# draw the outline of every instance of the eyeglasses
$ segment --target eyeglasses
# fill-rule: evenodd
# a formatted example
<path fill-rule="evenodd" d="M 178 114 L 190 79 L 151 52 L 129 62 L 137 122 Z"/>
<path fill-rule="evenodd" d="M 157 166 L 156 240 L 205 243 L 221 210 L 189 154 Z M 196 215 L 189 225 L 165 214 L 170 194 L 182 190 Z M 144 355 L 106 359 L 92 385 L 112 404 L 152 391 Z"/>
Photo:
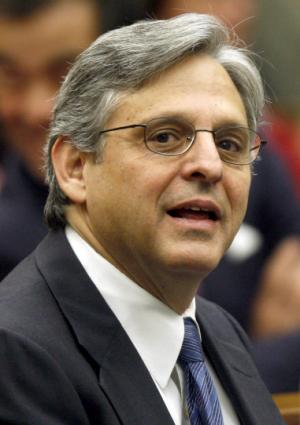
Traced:
<path fill-rule="evenodd" d="M 215 130 L 201 129 L 195 129 L 194 126 L 184 119 L 172 117 L 165 117 L 163 118 L 155 118 L 145 124 L 135 124 L 102 130 L 100 134 L 132 128 L 136 128 L 140 127 L 144 129 L 144 143 L 149 150 L 155 153 L 166 156 L 174 156 L 181 155 L 188 151 L 192 146 L 196 138 L 197 132 L 207 132 L 212 134 L 216 148 L 222 161 L 232 164 L 239 165 L 246 165 L 252 163 L 258 156 L 261 147 L 267 143 L 266 141 L 261 139 L 260 135 L 255 131 L 246 127 L 238 126 L 231 126 L 220 128 Z"/>

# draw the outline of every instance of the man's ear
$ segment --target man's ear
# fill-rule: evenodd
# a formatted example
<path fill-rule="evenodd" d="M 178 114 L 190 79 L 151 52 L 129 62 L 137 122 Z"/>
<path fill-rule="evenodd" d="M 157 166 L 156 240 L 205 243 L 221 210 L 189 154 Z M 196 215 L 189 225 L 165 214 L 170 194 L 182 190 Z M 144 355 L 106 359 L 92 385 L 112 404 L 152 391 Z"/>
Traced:
<path fill-rule="evenodd" d="M 86 163 L 88 154 L 80 151 L 75 148 L 67 138 L 63 136 L 59 136 L 53 145 L 51 153 L 52 161 L 58 183 L 61 189 L 68 198 L 74 203 L 81 204 L 85 202 L 86 196 L 86 189 L 84 177 L 84 167 Z"/>

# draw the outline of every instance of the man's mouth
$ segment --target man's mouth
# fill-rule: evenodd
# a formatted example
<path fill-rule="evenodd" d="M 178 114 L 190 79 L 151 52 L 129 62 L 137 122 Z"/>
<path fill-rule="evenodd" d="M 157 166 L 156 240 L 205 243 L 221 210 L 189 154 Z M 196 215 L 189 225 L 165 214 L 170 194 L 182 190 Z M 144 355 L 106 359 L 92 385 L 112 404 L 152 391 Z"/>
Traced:
<path fill-rule="evenodd" d="M 173 209 L 168 211 L 168 214 L 173 217 L 178 218 L 197 220 L 208 220 L 217 221 L 217 216 L 215 211 L 210 210 L 203 208 L 196 207 L 192 207 L 190 208 L 185 208 Z"/>
<path fill-rule="evenodd" d="M 206 220 L 214 221 L 215 222 L 221 219 L 221 213 L 220 209 L 214 202 L 207 200 L 196 200 L 198 201 L 185 202 L 167 210 L 168 215 L 174 218 L 180 219 L 195 220 L 197 221 Z"/>

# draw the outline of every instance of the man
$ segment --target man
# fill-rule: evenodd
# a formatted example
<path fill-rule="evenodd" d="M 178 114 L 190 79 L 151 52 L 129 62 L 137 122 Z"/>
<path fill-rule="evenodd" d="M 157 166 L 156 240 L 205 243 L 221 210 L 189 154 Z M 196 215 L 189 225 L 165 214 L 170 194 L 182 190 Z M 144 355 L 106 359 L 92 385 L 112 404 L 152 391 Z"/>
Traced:
<path fill-rule="evenodd" d="M 100 5 L 94 0 L 1 0 L 0 5 L 0 112 L 1 136 L 3 131 L 7 153 L 3 160 L 3 178 L 1 173 L 0 184 L 1 188 L 0 205 L 0 277 L 4 277 L 18 262 L 31 252 L 46 233 L 47 228 L 43 220 L 43 208 L 47 195 L 42 168 L 42 148 L 46 141 L 50 118 L 53 105 L 53 100 L 63 78 L 74 58 L 98 36 L 100 28 Z"/>
<path fill-rule="evenodd" d="M 217 264 L 232 240 L 245 214 L 251 177 L 251 162 L 255 160 L 262 143 L 254 129 L 263 103 L 263 90 L 257 69 L 243 52 L 230 46 L 227 30 L 215 19 L 206 15 L 191 14 L 164 21 L 145 21 L 104 34 L 77 60 L 62 86 L 56 107 L 48 145 L 47 164 L 50 191 L 46 207 L 46 218 L 52 230 L 38 248 L 0 284 L 0 307 L 1 421 L 17 424 L 128 424 L 133 425 L 210 424 L 277 425 L 282 421 L 247 351 L 248 344 L 244 333 L 232 318 L 217 306 L 195 298 L 200 282 Z"/>

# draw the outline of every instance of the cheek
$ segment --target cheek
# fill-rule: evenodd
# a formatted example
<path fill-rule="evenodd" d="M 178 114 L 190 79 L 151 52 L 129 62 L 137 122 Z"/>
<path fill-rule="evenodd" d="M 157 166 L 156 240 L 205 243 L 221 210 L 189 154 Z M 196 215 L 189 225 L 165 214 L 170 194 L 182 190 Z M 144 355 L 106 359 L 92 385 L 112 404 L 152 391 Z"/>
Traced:
<path fill-rule="evenodd" d="M 237 176 L 232 182 L 229 189 L 230 193 L 230 204 L 232 216 L 232 222 L 234 227 L 233 230 L 235 233 L 243 220 L 247 209 L 249 192 L 251 180 L 251 176 L 250 172 L 245 172 Z"/>
<path fill-rule="evenodd" d="M 159 207 L 162 198 L 174 179 L 174 174 L 171 167 L 167 164 L 166 158 L 149 152 L 142 145 L 142 154 L 133 156 L 131 152 L 129 158 L 123 158 L 119 165 L 113 180 L 113 185 L 117 185 L 121 197 L 124 204 L 132 205 L 131 209 L 136 208 L 135 215 L 144 214 L 144 219 L 146 219 L 145 214 L 149 215 Z"/>
<path fill-rule="evenodd" d="M 92 189 L 93 194 L 89 197 L 95 211 L 97 207 L 97 198 L 102 211 L 109 219 L 109 223 L 119 227 L 134 226 L 135 222 L 137 227 L 145 224 L 149 229 L 156 225 L 160 218 L 161 204 L 168 187 L 173 180 L 175 174 L 170 171 L 174 168 L 167 164 L 166 158 L 154 154 L 146 149 L 143 144 L 134 150 L 127 139 L 125 144 L 120 140 L 113 140 L 114 144 L 108 141 L 103 152 L 102 158 L 98 166 L 97 175 L 91 175 L 89 185 Z M 122 155 L 119 154 L 122 149 Z"/>
<path fill-rule="evenodd" d="M 102 228 L 104 231 L 113 228 L 118 229 L 126 227 L 127 223 L 133 221 L 137 220 L 137 218 L 147 206 L 142 194 L 145 192 L 145 183 L 129 168 L 125 169 L 119 161 L 117 167 L 116 164 L 108 163 L 99 164 L 99 174 L 98 172 L 89 176 L 89 181 L 87 185 L 88 190 L 87 195 L 87 207 L 89 216 L 95 226 Z"/>

